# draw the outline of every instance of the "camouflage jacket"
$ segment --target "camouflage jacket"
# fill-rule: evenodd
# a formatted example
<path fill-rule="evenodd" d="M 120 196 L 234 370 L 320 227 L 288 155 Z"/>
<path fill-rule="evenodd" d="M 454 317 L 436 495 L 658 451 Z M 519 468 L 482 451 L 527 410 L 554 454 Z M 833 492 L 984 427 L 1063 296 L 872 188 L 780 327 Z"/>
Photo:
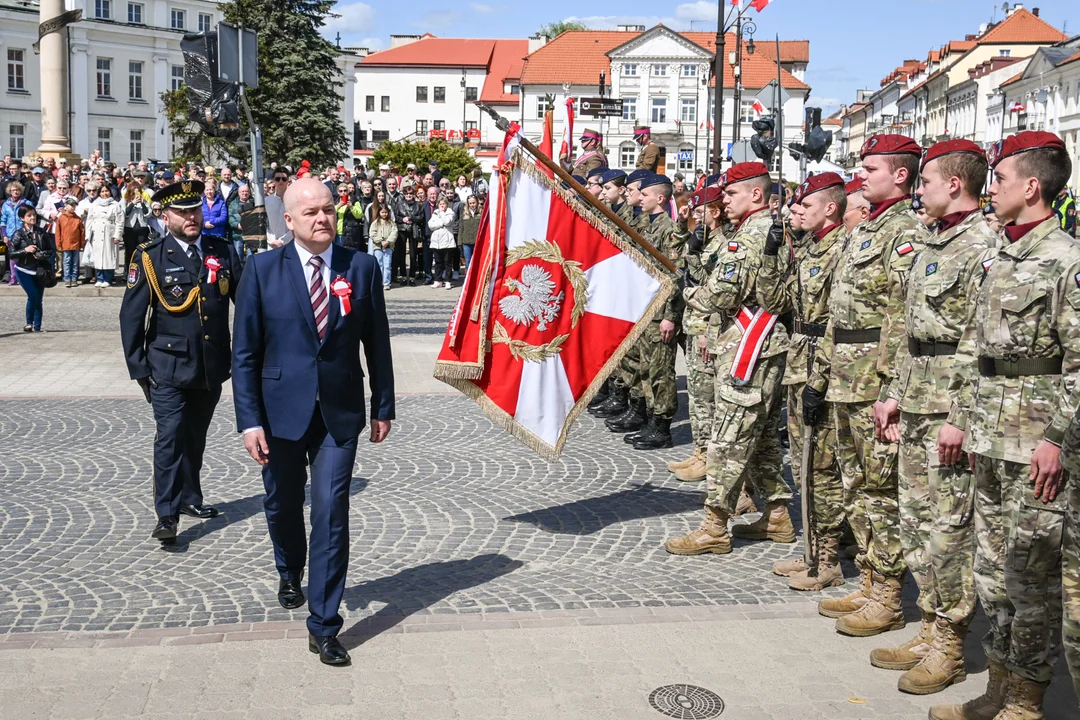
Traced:
<path fill-rule="evenodd" d="M 713 268 L 703 285 L 687 288 L 683 292 L 688 307 L 709 315 L 709 327 L 707 332 L 708 350 L 717 357 L 717 367 L 725 369 L 723 373 L 728 382 L 721 382 L 720 371 L 717 378 L 718 393 L 723 399 L 741 406 L 749 406 L 761 403 L 763 373 L 755 372 L 746 386 L 738 386 L 728 373 L 735 357 L 742 333 L 733 318 L 743 307 L 755 308 L 760 304 L 757 299 L 755 287 L 762 261 L 764 245 L 772 220 L 766 208 L 747 217 L 726 242 L 722 243 L 712 262 Z M 777 323 L 764 343 L 760 355 L 761 360 L 783 354 L 787 351 L 788 339 L 786 330 L 781 323 Z"/>
<path fill-rule="evenodd" d="M 983 262 L 995 256 L 998 239 L 981 212 L 975 212 L 956 226 L 942 233 L 929 235 L 922 250 L 914 260 L 909 278 L 905 308 L 907 335 L 919 341 L 957 343 L 973 317 L 979 284 L 985 274 Z M 901 340 L 897 353 L 898 376 L 888 389 L 888 397 L 896 400 L 904 412 L 919 414 L 946 414 L 953 405 L 948 390 L 954 370 L 956 355 L 911 356 L 906 337 Z"/>
<path fill-rule="evenodd" d="M 882 390 L 896 376 L 895 356 L 902 337 L 905 343 L 904 301 L 908 271 L 928 232 L 911 209 L 911 201 L 906 199 L 887 208 L 878 216 L 857 225 L 842 247 L 833 280 L 829 306 L 829 326 L 817 352 L 808 384 L 820 391 L 827 390 L 827 401 L 849 403 L 876 400 L 884 397 Z M 833 333 L 838 330 L 870 330 L 880 328 L 880 338 L 875 342 L 835 343 Z"/>
<path fill-rule="evenodd" d="M 675 264 L 680 271 L 683 266 L 683 249 L 686 239 L 678 234 L 676 226 L 668 213 L 662 210 L 651 216 L 643 212 L 638 216 L 639 224 L 636 228 L 641 236 Z M 681 324 L 684 305 L 681 295 L 676 292 L 657 313 L 653 320 L 657 322 L 668 320 L 674 323 L 678 328 Z"/>
<path fill-rule="evenodd" d="M 685 223 L 680 221 L 676 225 L 676 233 L 684 244 L 685 249 L 684 262 L 687 287 L 704 284 L 713 268 L 712 264 L 723 243 L 728 241 L 721 228 L 710 232 L 706 243 L 704 234 L 705 226 L 700 224 L 691 233 Z M 688 306 L 684 310 L 682 330 L 688 336 L 699 336 L 707 333 L 709 322 L 709 314 Z M 699 245 L 700 249 L 696 251 L 691 249 L 692 245 Z M 691 238 L 698 238 L 696 243 L 691 243 Z"/>
<path fill-rule="evenodd" d="M 963 333 L 948 390 L 955 399 L 947 422 L 967 431 L 964 447 L 965 451 L 1027 465 L 1035 446 L 1044 439 L 1061 446 L 1080 399 L 1080 245 L 1060 228 L 1055 216 L 1040 223 L 1017 242 L 999 247 L 979 287 L 974 318 Z M 1061 358 L 1062 374 L 1013 377 L 979 375 L 978 357 L 993 358 Z"/>
<path fill-rule="evenodd" d="M 1060 456 L 1060 460 L 1065 471 L 1073 478 L 1080 478 L 1080 409 L 1079 407 L 1067 430 L 1062 445 L 1062 452 Z"/>
<path fill-rule="evenodd" d="M 757 279 L 756 290 L 758 299 L 766 310 L 775 314 L 794 312 L 796 320 L 806 323 L 826 325 L 829 318 L 829 297 L 843 240 L 848 233 L 841 223 L 828 230 L 821 239 L 808 235 L 795 250 L 795 261 L 786 273 L 780 269 L 785 265 L 778 256 L 765 256 Z M 793 331 L 790 339 L 783 385 L 795 385 L 807 382 L 812 343 L 820 343 L 821 339 Z"/>

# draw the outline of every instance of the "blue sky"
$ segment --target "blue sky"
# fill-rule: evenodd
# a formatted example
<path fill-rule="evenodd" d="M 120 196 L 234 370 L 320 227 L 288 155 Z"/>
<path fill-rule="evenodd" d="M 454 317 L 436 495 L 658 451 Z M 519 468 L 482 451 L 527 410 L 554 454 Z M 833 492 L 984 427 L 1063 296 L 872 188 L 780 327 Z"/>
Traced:
<path fill-rule="evenodd" d="M 811 59 L 806 80 L 812 87 L 812 102 L 830 111 L 853 100 L 856 88 L 877 88 L 882 78 L 907 58 L 925 59 L 929 50 L 978 31 L 980 24 L 1004 18 L 1001 4 L 978 0 L 908 0 L 901 2 L 874 0 L 775 0 L 761 13 L 747 11 L 758 25 L 757 39 L 810 39 Z M 580 1 L 552 0 L 536 4 L 491 0 L 450 3 L 432 0 L 348 2 L 340 1 L 335 11 L 341 16 L 330 21 L 324 34 L 333 40 L 340 31 L 343 45 L 360 45 L 375 49 L 388 47 L 390 34 L 432 33 L 442 37 L 528 37 L 544 24 L 565 19 L 578 19 L 595 29 L 612 29 L 620 23 L 639 23 L 650 27 L 659 22 L 678 30 L 715 31 L 716 2 L 659 3 L 631 0 L 585 7 Z M 1040 0 L 1024 4 L 1029 10 L 1039 6 L 1041 18 L 1062 29 L 1076 0 Z M 1080 21 L 1073 11 L 1073 27 L 1063 28 L 1071 35 L 1080 34 Z M 863 28 L 865 22 L 875 23 L 872 28 Z"/>

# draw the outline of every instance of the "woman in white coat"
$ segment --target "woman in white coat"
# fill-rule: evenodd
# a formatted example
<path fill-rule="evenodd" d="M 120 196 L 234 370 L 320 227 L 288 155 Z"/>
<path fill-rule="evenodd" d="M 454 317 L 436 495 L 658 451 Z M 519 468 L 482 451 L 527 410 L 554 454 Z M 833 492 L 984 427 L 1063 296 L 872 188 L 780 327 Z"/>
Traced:
<path fill-rule="evenodd" d="M 452 272 L 451 263 L 451 258 L 456 247 L 456 240 L 450 228 L 455 219 L 454 213 L 449 207 L 449 203 L 445 197 L 439 197 L 435 210 L 428 222 L 428 227 L 431 232 L 430 242 L 429 246 L 433 257 L 433 287 L 450 289 Z"/>
<path fill-rule="evenodd" d="M 112 283 L 118 260 L 118 249 L 123 234 L 124 216 L 122 205 L 113 198 L 107 185 L 102 184 L 97 191 L 97 198 L 92 202 L 87 210 L 85 226 L 88 248 L 92 255 L 91 265 L 97 274 L 96 287 L 107 287 Z"/>

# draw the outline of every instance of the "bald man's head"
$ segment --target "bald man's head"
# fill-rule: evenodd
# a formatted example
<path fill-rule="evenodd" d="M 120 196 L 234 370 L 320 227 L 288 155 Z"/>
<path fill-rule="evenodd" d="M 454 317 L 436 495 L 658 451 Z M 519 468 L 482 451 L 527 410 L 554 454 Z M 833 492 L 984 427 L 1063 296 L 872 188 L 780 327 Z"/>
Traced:
<path fill-rule="evenodd" d="M 302 178 L 293 183 L 286 191 L 283 200 L 286 224 L 293 233 L 295 240 L 300 242 L 306 249 L 317 254 L 323 252 L 335 238 L 337 217 L 334 200 L 328 188 L 321 182 L 312 178 Z"/>

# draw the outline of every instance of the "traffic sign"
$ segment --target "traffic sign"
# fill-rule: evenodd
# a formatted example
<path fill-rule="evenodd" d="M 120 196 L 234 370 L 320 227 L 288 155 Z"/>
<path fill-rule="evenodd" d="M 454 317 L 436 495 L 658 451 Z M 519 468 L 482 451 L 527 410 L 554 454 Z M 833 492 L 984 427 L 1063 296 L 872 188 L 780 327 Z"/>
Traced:
<path fill-rule="evenodd" d="M 774 112 L 777 110 L 776 104 L 776 92 L 778 84 L 776 80 L 772 80 L 756 95 L 756 99 L 760 101 L 765 108 L 770 109 Z M 784 89 L 780 87 L 780 100 L 781 106 L 786 104 L 791 98 L 791 94 Z"/>
<path fill-rule="evenodd" d="M 621 117 L 623 114 L 623 100 L 619 98 L 588 97 L 579 99 L 579 114 L 583 116 L 598 117 Z"/>
<path fill-rule="evenodd" d="M 691 150 L 680 150 L 678 153 L 677 158 L 679 162 L 688 161 L 693 161 L 693 156 L 694 152 Z"/>

